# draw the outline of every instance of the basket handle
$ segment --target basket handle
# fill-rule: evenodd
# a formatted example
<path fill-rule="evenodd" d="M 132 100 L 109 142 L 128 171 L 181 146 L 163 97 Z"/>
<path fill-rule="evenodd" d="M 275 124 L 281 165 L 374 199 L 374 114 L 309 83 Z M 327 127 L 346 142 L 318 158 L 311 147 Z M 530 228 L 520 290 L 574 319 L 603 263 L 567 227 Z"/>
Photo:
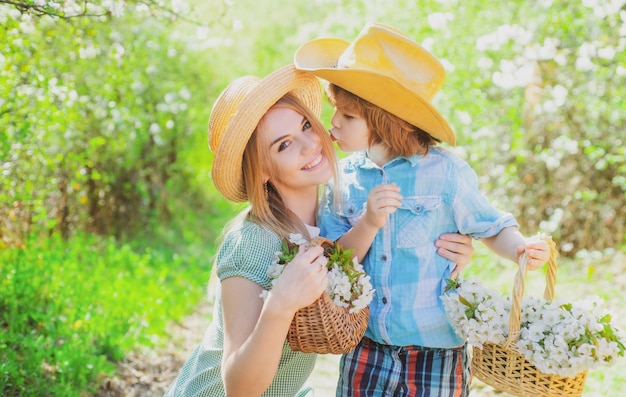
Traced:
<path fill-rule="evenodd" d="M 521 254 L 519 261 L 519 268 L 514 281 L 514 287 L 512 297 L 512 304 L 509 322 L 509 333 L 505 343 L 507 347 L 511 344 L 515 344 L 519 340 L 521 324 L 521 304 L 524 293 L 525 279 L 527 272 L 527 256 L 525 252 Z M 552 301 L 554 297 L 554 288 L 556 281 L 557 266 L 556 261 L 558 254 L 555 243 L 549 235 L 542 238 L 548 243 L 550 250 L 550 256 L 548 262 L 548 267 L 546 275 L 546 286 L 544 292 L 544 299 L 548 301 Z"/>

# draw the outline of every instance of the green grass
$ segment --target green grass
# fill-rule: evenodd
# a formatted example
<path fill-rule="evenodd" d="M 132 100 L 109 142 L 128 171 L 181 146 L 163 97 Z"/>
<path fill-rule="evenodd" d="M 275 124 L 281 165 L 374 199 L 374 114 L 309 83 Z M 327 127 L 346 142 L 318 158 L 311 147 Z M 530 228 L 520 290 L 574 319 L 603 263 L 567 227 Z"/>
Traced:
<path fill-rule="evenodd" d="M 46 395 L 76 395 L 94 390 L 99 375 L 112 373 L 115 362 L 137 346 L 150 346 L 162 343 L 167 322 L 181 318 L 189 312 L 203 295 L 210 268 L 209 257 L 203 264 L 165 248 L 146 248 L 141 251 L 108 238 L 80 235 L 66 242 L 54 238 L 44 242 L 32 241 L 23 248 L 3 249 L 0 255 L 0 396 L 39 396 L 45 391 Z"/>
<path fill-rule="evenodd" d="M 147 227 L 143 233 L 125 241 L 118 241 L 113 238 L 78 233 L 65 242 L 58 237 L 31 239 L 18 248 L 0 248 L 0 396 L 86 396 L 95 393 L 103 376 L 114 374 L 117 362 L 130 352 L 144 348 L 164 346 L 170 337 L 166 333 L 169 323 L 181 320 L 194 310 L 205 294 L 215 251 L 215 244 L 224 225 L 239 209 L 215 194 L 210 192 L 204 197 L 171 199 L 173 219 Z"/>
<path fill-rule="evenodd" d="M 626 295 L 622 292 L 626 290 L 626 249 L 617 252 L 610 250 L 604 253 L 590 253 L 580 252 L 574 260 L 562 257 L 557 258 L 558 270 L 555 288 L 555 299 L 563 299 L 571 303 L 591 295 L 598 296 L 604 300 L 605 308 L 611 312 L 614 324 L 622 331 L 626 331 Z M 513 282 L 517 268 L 513 263 L 500 258 L 491 253 L 480 243 L 474 243 L 476 254 L 464 273 L 464 277 L 477 277 L 487 286 L 509 296 L 513 289 Z M 599 368 L 589 371 L 585 384 L 584 397 L 615 397 L 623 395 L 623 388 L 626 383 L 626 357 L 621 357 L 612 366 Z M 527 273 L 525 287 L 525 296 L 542 296 L 545 285 L 545 269 Z M 476 390 L 475 395 L 480 396 L 480 390 Z"/>

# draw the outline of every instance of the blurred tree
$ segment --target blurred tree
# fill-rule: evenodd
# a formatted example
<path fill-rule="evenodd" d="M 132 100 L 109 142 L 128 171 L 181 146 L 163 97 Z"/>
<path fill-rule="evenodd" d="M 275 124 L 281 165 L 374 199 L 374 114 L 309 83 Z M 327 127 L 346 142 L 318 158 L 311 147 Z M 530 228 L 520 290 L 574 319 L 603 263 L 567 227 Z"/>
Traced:
<path fill-rule="evenodd" d="M 2 40 L 0 46 L 0 95 L 0 238 L 6 243 L 21 243 L 30 232 L 61 233 L 65 238 L 77 229 L 118 236 L 142 229 L 153 220 L 168 220 L 172 190 L 184 191 L 190 199 L 201 189 L 191 185 L 189 166 L 183 154 L 194 148 L 197 133 L 206 129 L 205 89 L 212 87 L 211 72 L 203 68 L 202 55 L 192 56 L 183 39 L 173 39 L 168 28 L 155 19 L 135 10 L 117 18 L 109 17 L 70 19 L 56 19 L 49 16 L 36 17 L 0 7 Z"/>
<path fill-rule="evenodd" d="M 158 18 L 142 3 L 131 3 L 117 19 L 113 3 L 102 2 L 107 17 L 65 19 L 19 11 L 14 5 L 0 4 L 0 168 L 0 234 L 18 236 L 36 227 L 68 234 L 74 227 L 108 233 L 140 227 L 156 213 L 166 217 L 172 197 L 183 198 L 210 184 L 197 176 L 206 174 L 206 147 L 202 140 L 211 99 L 233 78 L 244 73 L 261 75 L 289 61 L 298 45 L 313 37 L 334 36 L 352 40 L 367 20 L 379 20 L 406 32 L 439 57 L 447 70 L 447 82 L 435 102 L 457 130 L 459 147 L 453 149 L 477 169 L 482 187 L 498 207 L 515 213 L 527 235 L 539 230 L 553 235 L 566 254 L 626 245 L 626 158 L 623 129 L 626 119 L 626 0 L 509 0 L 501 2 L 446 0 L 387 0 L 384 6 L 374 0 L 320 1 L 278 4 L 254 0 L 198 2 L 200 21 L 218 21 L 200 35 Z M 172 10 L 184 10 L 173 3 Z"/>
<path fill-rule="evenodd" d="M 98 17 L 109 16 L 118 17 L 123 15 L 126 8 L 132 8 L 149 11 L 150 13 L 174 20 L 183 20 L 200 25 L 205 25 L 206 21 L 203 22 L 190 17 L 193 11 L 188 3 L 182 0 L 172 2 L 172 6 L 167 6 L 163 1 L 157 0 L 139 0 L 121 1 L 123 0 L 111 1 L 105 0 L 99 1 L 73 0 L 60 2 L 48 0 L 0 0 L 0 4 L 5 4 L 13 7 L 21 13 L 39 17 L 44 16 L 49 16 L 62 19 L 68 19 L 82 17 Z M 223 14 L 214 19 L 218 20 Z"/>

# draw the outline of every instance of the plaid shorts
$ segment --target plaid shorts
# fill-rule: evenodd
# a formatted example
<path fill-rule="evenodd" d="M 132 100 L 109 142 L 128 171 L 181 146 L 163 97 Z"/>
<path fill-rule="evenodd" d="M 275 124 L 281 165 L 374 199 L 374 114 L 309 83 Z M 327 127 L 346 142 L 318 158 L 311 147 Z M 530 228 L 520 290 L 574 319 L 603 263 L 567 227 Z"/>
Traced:
<path fill-rule="evenodd" d="M 467 346 L 455 348 L 432 348 L 417 346 L 398 346 L 379 344 L 365 337 L 354 350 L 342 356 L 340 363 L 340 374 L 336 397 L 380 397 L 384 396 L 405 397 L 421 396 L 426 397 L 465 397 L 469 395 L 469 388 L 471 381 L 470 361 L 468 357 Z"/>

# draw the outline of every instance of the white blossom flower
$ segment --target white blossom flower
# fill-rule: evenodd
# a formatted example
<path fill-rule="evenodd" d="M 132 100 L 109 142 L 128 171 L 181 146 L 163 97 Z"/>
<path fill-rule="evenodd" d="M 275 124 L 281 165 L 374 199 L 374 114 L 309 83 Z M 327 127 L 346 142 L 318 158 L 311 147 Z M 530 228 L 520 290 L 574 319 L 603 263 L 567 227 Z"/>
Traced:
<path fill-rule="evenodd" d="M 571 377 L 583 371 L 600 366 L 613 364 L 618 357 L 623 357 L 626 349 L 623 342 L 625 336 L 617 329 L 612 326 L 610 315 L 599 308 L 602 302 L 598 297 L 592 297 L 576 303 L 566 303 L 558 301 L 547 301 L 531 296 L 523 299 L 521 305 L 521 317 L 520 336 L 516 346 L 518 351 L 522 355 L 539 370 L 545 373 Z M 441 297 L 447 314 L 456 333 L 473 345 L 481 349 L 485 343 L 499 344 L 504 342 L 508 336 L 511 305 L 510 298 L 501 296 L 482 286 L 480 282 L 468 279 L 453 282 L 450 289 Z"/>
<path fill-rule="evenodd" d="M 370 278 L 364 271 L 363 267 L 358 261 L 356 257 L 351 257 L 351 250 L 345 250 L 336 244 L 325 253 L 329 260 L 326 266 L 328 270 L 327 276 L 329 281 L 326 292 L 336 306 L 349 308 L 349 313 L 355 313 L 368 306 L 372 300 L 375 291 L 372 286 Z M 292 260 L 300 245 L 308 245 L 309 241 L 300 234 L 292 232 L 289 236 L 289 244 L 285 243 L 282 251 L 275 252 L 273 261 L 267 269 L 267 273 L 272 287 L 287 264 Z M 268 291 L 264 290 L 260 295 L 263 299 L 267 298 Z"/>
<path fill-rule="evenodd" d="M 307 241 L 301 234 L 297 233 L 291 233 L 289 237 L 290 242 L 291 242 L 297 245 L 303 245 L 307 244 Z"/>

